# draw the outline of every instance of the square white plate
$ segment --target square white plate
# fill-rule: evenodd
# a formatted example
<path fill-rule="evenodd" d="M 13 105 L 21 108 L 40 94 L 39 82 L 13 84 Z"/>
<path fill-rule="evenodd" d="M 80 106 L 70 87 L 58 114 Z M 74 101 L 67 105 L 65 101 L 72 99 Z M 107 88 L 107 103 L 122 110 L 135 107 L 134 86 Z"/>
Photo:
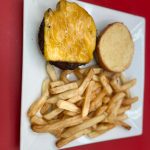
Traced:
<path fill-rule="evenodd" d="M 37 41 L 37 37 L 40 24 L 42 20 L 44 11 L 48 8 L 54 9 L 58 0 L 24 0 L 24 25 L 23 48 L 23 60 L 22 95 L 21 128 L 21 150 L 56 150 L 55 143 L 55 138 L 48 134 L 38 134 L 33 132 L 30 128 L 30 124 L 26 114 L 28 109 L 31 104 L 40 94 L 41 88 L 41 84 L 43 80 L 46 76 L 45 67 L 45 62 L 42 55 L 41 55 Z M 134 136 L 142 134 L 143 110 L 143 104 L 144 82 L 144 59 L 145 54 L 144 50 L 145 40 L 145 20 L 144 18 L 132 15 L 118 11 L 101 7 L 78 1 L 75 1 L 80 5 L 88 11 L 93 17 L 95 21 L 98 30 L 101 31 L 104 27 L 110 23 L 118 21 L 123 22 L 127 25 L 132 34 L 135 45 L 135 52 L 132 64 L 129 69 L 124 72 L 128 78 L 136 78 L 137 82 L 136 86 L 132 90 L 132 94 L 139 97 L 139 101 L 133 105 L 132 109 L 127 112 L 129 118 L 127 121 L 132 127 L 131 131 L 127 131 L 119 127 L 118 127 L 103 135 L 99 137 L 94 139 L 90 139 L 86 137 L 82 137 L 68 144 L 65 148 L 70 147 L 91 143 L 99 142 L 109 140 L 122 138 Z"/>

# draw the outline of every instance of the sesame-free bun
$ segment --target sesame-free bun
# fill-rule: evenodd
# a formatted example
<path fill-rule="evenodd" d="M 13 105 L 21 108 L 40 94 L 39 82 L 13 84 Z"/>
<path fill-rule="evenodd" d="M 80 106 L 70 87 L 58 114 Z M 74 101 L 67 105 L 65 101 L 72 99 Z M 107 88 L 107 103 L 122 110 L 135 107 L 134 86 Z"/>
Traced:
<path fill-rule="evenodd" d="M 134 51 L 134 45 L 133 40 L 130 33 L 128 29 L 124 24 L 119 22 L 115 22 L 115 23 L 108 25 L 100 36 L 99 41 L 98 39 L 97 47 L 96 51 L 100 66 L 101 66 L 110 71 L 117 72 L 121 72 L 128 68 L 131 63 Z"/>

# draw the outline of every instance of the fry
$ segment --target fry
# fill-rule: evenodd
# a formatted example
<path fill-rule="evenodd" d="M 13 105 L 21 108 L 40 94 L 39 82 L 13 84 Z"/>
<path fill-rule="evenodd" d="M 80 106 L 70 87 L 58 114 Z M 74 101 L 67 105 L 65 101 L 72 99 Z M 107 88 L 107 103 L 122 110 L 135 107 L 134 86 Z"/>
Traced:
<path fill-rule="evenodd" d="M 71 98 L 79 95 L 79 90 L 78 89 L 74 89 L 72 90 L 66 91 L 64 92 L 49 98 L 47 101 L 47 103 L 55 104 L 59 99 L 65 100 L 66 99 L 70 99 Z"/>
<path fill-rule="evenodd" d="M 74 127 L 72 127 L 68 129 L 63 133 L 62 132 L 62 137 L 66 138 L 80 131 L 90 127 L 100 122 L 105 119 L 105 117 L 108 115 L 105 113 L 99 116 L 94 117 L 90 119 L 86 120 L 81 124 L 78 125 Z"/>
<path fill-rule="evenodd" d="M 47 64 L 46 66 L 47 72 L 49 76 L 52 81 L 57 81 L 56 71 L 55 70 L 53 66 L 48 63 Z"/>
<path fill-rule="evenodd" d="M 68 84 L 67 84 L 53 88 L 50 89 L 50 93 L 52 94 L 56 94 L 64 92 L 70 90 L 75 89 L 79 88 L 78 87 L 77 83 L 70 83 Z"/>
<path fill-rule="evenodd" d="M 129 104 L 128 106 L 124 106 L 119 109 L 117 114 L 119 115 L 130 109 L 131 107 Z"/>
<path fill-rule="evenodd" d="M 101 129 L 91 132 L 87 134 L 89 136 L 87 137 L 93 138 L 97 137 L 105 133 L 115 127 L 115 125 L 111 124 L 108 126 L 103 126 L 103 129 Z M 101 126 L 101 128 L 102 128 L 102 127 Z"/>
<path fill-rule="evenodd" d="M 116 93 L 112 98 L 108 105 L 108 107 L 107 112 L 110 113 L 111 113 L 113 108 L 114 108 L 116 102 L 124 98 L 125 94 L 126 93 L 121 92 L 120 93 Z"/>
<path fill-rule="evenodd" d="M 88 133 L 92 130 L 88 129 L 85 129 L 81 131 L 77 133 L 76 133 L 73 135 L 67 138 L 64 138 L 63 140 L 63 138 L 57 141 L 56 144 L 57 147 L 60 148 L 74 140 L 82 136 L 83 135 L 89 134 Z"/>
<path fill-rule="evenodd" d="M 101 84 L 98 82 L 93 82 L 95 83 L 93 87 L 93 91 L 96 91 L 97 89 L 101 89 Z"/>
<path fill-rule="evenodd" d="M 43 115 L 49 112 L 51 108 L 51 104 L 47 103 L 45 103 L 40 110 L 40 113 Z"/>
<path fill-rule="evenodd" d="M 86 90 L 85 98 L 83 104 L 82 113 L 82 117 L 84 117 L 88 115 L 89 111 L 91 98 L 93 87 L 95 83 L 94 81 L 90 81 L 90 82 Z"/>
<path fill-rule="evenodd" d="M 66 110 L 62 112 L 65 113 L 63 114 L 70 116 L 76 116 L 78 113 Z"/>
<path fill-rule="evenodd" d="M 55 117 L 63 111 L 63 109 L 57 108 L 53 110 L 47 114 L 46 114 L 42 117 L 47 120 L 49 120 Z"/>
<path fill-rule="evenodd" d="M 46 95 L 49 96 L 49 90 L 48 92 L 50 80 L 49 79 L 45 79 L 42 84 L 42 95 Z"/>
<path fill-rule="evenodd" d="M 59 108 L 73 112 L 77 112 L 78 113 L 82 111 L 76 106 L 76 105 L 71 103 L 67 101 L 61 100 L 59 100 L 56 104 L 58 107 Z"/>
<path fill-rule="evenodd" d="M 121 86 L 117 84 L 116 80 L 112 80 L 111 83 L 111 84 L 116 92 L 118 92 L 125 91 L 132 87 L 136 84 L 136 79 L 134 79 L 129 81 L 128 81 L 122 85 Z"/>
<path fill-rule="evenodd" d="M 93 80 L 98 82 L 99 81 L 100 81 L 99 77 L 97 75 L 93 75 L 93 79 L 92 77 Z"/>
<path fill-rule="evenodd" d="M 83 100 L 83 97 L 82 97 L 78 95 L 78 96 L 73 97 L 67 100 L 67 101 L 71 103 L 75 103 L 81 100 Z"/>
<path fill-rule="evenodd" d="M 109 82 L 105 75 L 101 75 L 100 78 L 101 83 L 105 89 L 108 94 L 111 95 L 113 91 L 110 85 L 109 86 Z"/>
<path fill-rule="evenodd" d="M 74 117 L 73 117 L 62 120 L 61 120 L 58 122 L 51 124 L 50 124 L 43 126 L 35 126 L 37 125 L 32 126 L 33 131 L 40 133 L 41 131 L 41 133 L 55 131 L 53 130 L 60 129 L 73 126 L 77 125 L 83 122 L 83 117 L 82 119 L 81 115 L 79 115 Z"/>
<path fill-rule="evenodd" d="M 59 81 L 50 82 L 50 87 L 53 88 L 64 85 L 64 82 L 59 80 Z"/>
<path fill-rule="evenodd" d="M 107 110 L 108 106 L 104 106 L 106 105 L 100 107 L 96 110 L 95 115 L 95 116 L 103 114 L 106 110 Z"/>
<path fill-rule="evenodd" d="M 91 103 L 90 108 L 90 112 L 95 110 L 102 105 L 102 100 L 105 95 L 106 95 L 106 91 L 103 89 Z"/>
<path fill-rule="evenodd" d="M 110 101 L 110 97 L 106 96 L 105 96 L 102 101 L 104 104 L 108 104 Z"/>
<path fill-rule="evenodd" d="M 128 81 L 122 85 L 120 87 L 117 91 L 120 92 L 120 91 L 124 91 L 132 87 L 136 84 L 136 79 L 134 79 L 129 81 Z"/>
<path fill-rule="evenodd" d="M 122 103 L 123 99 L 123 98 L 119 100 L 115 103 L 115 104 L 109 116 L 108 115 L 108 119 L 112 121 L 113 120 L 116 118 L 118 111 Z"/>
<path fill-rule="evenodd" d="M 121 121 L 127 119 L 129 117 L 125 114 L 120 114 L 122 115 L 118 115 L 116 118 L 116 120 Z"/>
<path fill-rule="evenodd" d="M 34 124 L 37 125 L 46 125 L 48 123 L 42 118 L 37 116 L 33 116 L 33 118 L 32 116 L 30 120 L 32 125 Z"/>
<path fill-rule="evenodd" d="M 138 97 L 132 97 L 134 98 L 129 98 L 124 100 L 122 104 L 122 105 L 126 106 L 127 105 L 131 105 L 131 104 L 136 102 L 137 100 L 138 102 Z"/>
<path fill-rule="evenodd" d="M 82 95 L 87 87 L 94 74 L 93 70 L 91 68 L 89 72 L 88 73 L 88 74 L 84 80 L 79 88 L 79 92 L 81 96 Z"/>
<path fill-rule="evenodd" d="M 30 107 L 27 113 L 28 117 L 31 117 L 35 115 L 42 106 L 43 106 L 47 99 L 47 96 L 44 95 L 42 96 L 33 103 Z"/>
<path fill-rule="evenodd" d="M 132 129 L 131 128 L 131 126 L 126 123 L 122 121 L 118 121 L 114 123 L 117 125 L 119 125 L 128 130 Z"/>
<path fill-rule="evenodd" d="M 122 83 L 123 84 L 127 82 L 127 80 L 123 74 L 121 74 L 120 77 L 120 79 Z M 125 92 L 126 93 L 126 97 L 129 98 L 131 97 L 131 94 L 128 88 Z"/>

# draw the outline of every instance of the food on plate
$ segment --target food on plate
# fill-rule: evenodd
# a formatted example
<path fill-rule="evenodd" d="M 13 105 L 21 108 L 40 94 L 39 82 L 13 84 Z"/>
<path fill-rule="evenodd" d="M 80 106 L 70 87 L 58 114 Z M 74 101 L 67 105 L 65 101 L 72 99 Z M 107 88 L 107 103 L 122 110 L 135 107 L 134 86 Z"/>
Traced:
<path fill-rule="evenodd" d="M 133 57 L 134 51 L 134 43 L 130 33 L 128 29 L 124 24 L 119 22 L 115 22 L 107 26 L 106 28 L 100 36 L 100 37 L 97 44 L 96 52 L 100 66 L 104 67 L 104 68 L 113 72 L 121 72 L 128 68 L 131 63 Z"/>
<path fill-rule="evenodd" d="M 129 89 L 135 85 L 135 79 L 129 80 L 129 81 L 120 73 L 116 73 L 108 71 L 97 66 L 91 66 L 87 68 L 78 69 L 74 70 L 63 70 L 58 78 L 54 65 L 46 64 L 47 74 L 48 78 L 43 81 L 42 88 L 42 93 L 40 98 L 31 105 L 28 111 L 28 115 L 31 125 L 32 131 L 39 133 L 49 133 L 55 136 L 57 140 L 55 145 L 60 148 L 74 140 L 84 135 L 90 138 L 95 138 L 118 126 L 120 126 L 126 130 L 130 130 L 131 126 L 124 121 L 128 118 L 126 111 L 130 110 L 132 104 L 138 100 L 138 97 L 132 97 L 128 95 Z M 72 75 L 76 76 L 76 80 L 69 80 L 68 75 Z"/>
<path fill-rule="evenodd" d="M 48 61 L 52 64 L 62 69 L 74 69 L 81 65 L 85 64 L 89 62 L 93 59 L 93 51 L 95 50 L 96 42 L 96 26 L 93 19 L 88 12 L 77 4 L 73 2 L 69 2 L 65 0 L 60 0 L 55 10 L 48 9 L 44 14 L 44 17 L 40 27 L 38 38 L 40 48 L 46 60 L 47 61 Z"/>

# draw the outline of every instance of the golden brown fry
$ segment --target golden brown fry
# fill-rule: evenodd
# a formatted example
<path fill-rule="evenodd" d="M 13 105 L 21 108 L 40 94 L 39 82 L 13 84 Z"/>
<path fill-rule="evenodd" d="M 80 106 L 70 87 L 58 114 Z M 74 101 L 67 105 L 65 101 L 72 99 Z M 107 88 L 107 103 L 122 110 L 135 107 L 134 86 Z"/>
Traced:
<path fill-rule="evenodd" d="M 88 134 L 91 130 L 89 129 L 85 129 L 77 133 L 74 133 L 76 134 L 69 136 L 71 137 L 59 139 L 56 143 L 56 145 L 59 149 L 60 148 L 74 140 L 84 135 Z"/>
<path fill-rule="evenodd" d="M 49 76 L 52 81 L 57 81 L 57 77 L 56 72 L 54 67 L 48 63 L 47 64 L 46 66 L 47 72 Z"/>
<path fill-rule="evenodd" d="M 64 82 L 60 80 L 57 81 L 51 82 L 50 83 L 50 87 L 53 88 L 64 85 Z"/>
<path fill-rule="evenodd" d="M 73 127 L 72 127 L 68 129 L 63 133 L 62 132 L 62 137 L 66 138 L 80 131 L 90 127 L 100 122 L 105 119 L 105 117 L 108 115 L 105 113 L 99 116 L 96 116 L 87 120 L 86 120 L 82 123 Z"/>
<path fill-rule="evenodd" d="M 104 104 L 108 104 L 109 103 L 111 98 L 107 96 L 105 96 L 102 101 Z"/>
<path fill-rule="evenodd" d="M 121 74 L 120 77 L 120 79 L 122 83 L 123 84 L 127 82 L 127 80 L 123 74 Z M 126 91 L 125 89 L 126 96 L 127 98 L 131 98 L 131 94 L 129 89 L 127 89 Z"/>
<path fill-rule="evenodd" d="M 73 82 L 71 83 L 70 83 L 60 86 L 53 88 L 50 89 L 50 93 L 52 94 L 56 94 L 64 92 L 70 90 L 75 89 L 79 88 L 78 87 L 77 83 Z"/>
<path fill-rule="evenodd" d="M 37 116 L 33 116 L 33 118 L 32 116 L 30 120 L 32 125 L 34 124 L 35 125 L 44 125 L 49 124 L 42 118 Z"/>
<path fill-rule="evenodd" d="M 106 77 L 106 76 L 102 74 L 100 77 L 101 84 L 102 84 L 108 94 L 111 95 L 113 91 L 109 83 L 109 81 Z"/>
<path fill-rule="evenodd" d="M 124 98 L 125 94 L 126 93 L 120 92 L 118 93 L 117 93 L 113 96 L 108 105 L 108 107 L 107 112 L 110 113 L 112 112 L 112 110 L 114 107 L 115 106 L 116 102 Z"/>
<path fill-rule="evenodd" d="M 101 84 L 98 82 L 93 82 L 95 83 L 93 87 L 93 92 L 94 92 L 99 89 L 101 89 Z"/>
<path fill-rule="evenodd" d="M 46 79 L 42 82 L 42 95 L 46 95 L 49 96 L 49 90 L 48 92 L 50 80 L 48 78 Z"/>
<path fill-rule="evenodd" d="M 131 126 L 126 123 L 122 121 L 116 121 L 115 124 L 118 125 L 119 125 L 128 130 L 132 129 L 131 128 Z"/>
<path fill-rule="evenodd" d="M 116 92 L 126 91 L 127 90 L 134 86 L 136 83 L 136 79 L 132 79 L 134 80 L 130 80 L 128 81 L 122 85 L 117 84 L 117 81 L 116 80 L 112 80 L 111 83 L 112 86 Z"/>
<path fill-rule="evenodd" d="M 101 81 L 100 80 L 98 76 L 97 75 L 93 75 L 93 78 L 92 79 L 97 82 Z"/>
<path fill-rule="evenodd" d="M 78 87 L 82 84 L 83 80 L 84 79 L 79 79 L 81 80 L 73 81 L 77 83 Z"/>
<path fill-rule="evenodd" d="M 138 102 L 138 97 L 132 97 L 134 98 L 130 98 L 123 100 L 123 101 L 122 105 L 126 106 L 127 105 L 131 105 L 131 104 L 136 102 L 137 100 Z"/>
<path fill-rule="evenodd" d="M 56 130 L 49 132 L 49 133 L 54 135 L 56 138 L 60 138 L 62 133 L 64 129 L 56 129 Z"/>
<path fill-rule="evenodd" d="M 81 100 L 83 100 L 83 97 L 82 97 L 78 95 L 78 96 L 73 97 L 67 100 L 67 101 L 71 103 L 75 103 Z"/>
<path fill-rule="evenodd" d="M 63 93 L 58 94 L 49 98 L 47 101 L 47 103 L 55 104 L 59 99 L 65 100 L 66 99 L 70 99 L 71 98 L 79 95 L 79 90 L 78 89 L 74 89 L 72 90 L 66 91 Z"/>
<path fill-rule="evenodd" d="M 33 131 L 40 133 L 49 132 L 53 131 L 57 129 L 60 129 L 73 126 L 77 125 L 83 122 L 83 117 L 82 119 L 81 115 L 79 115 L 77 116 L 61 120 L 60 121 L 55 123 L 42 126 L 35 126 L 37 125 L 32 126 Z"/>
<path fill-rule="evenodd" d="M 109 120 L 112 121 L 115 119 L 118 113 L 118 111 L 121 106 L 123 99 L 123 98 L 119 100 L 115 103 L 113 108 L 108 117 Z"/>
<path fill-rule="evenodd" d="M 81 96 L 82 95 L 86 89 L 88 85 L 94 74 L 93 70 L 91 68 L 90 71 L 89 71 L 87 76 L 86 77 L 83 81 L 79 88 L 79 92 Z"/>
<path fill-rule="evenodd" d="M 82 100 L 76 103 L 77 106 L 82 108 L 83 101 Z"/>
<path fill-rule="evenodd" d="M 42 117 L 47 120 L 50 120 L 55 117 L 63 111 L 63 109 L 57 108 L 53 110 L 47 114 L 46 114 Z"/>
<path fill-rule="evenodd" d="M 70 116 L 74 116 L 78 115 L 78 113 L 66 110 L 62 112 L 65 113 L 63 114 Z"/>
<path fill-rule="evenodd" d="M 40 113 L 43 115 L 49 112 L 51 108 L 51 104 L 47 103 L 45 103 L 40 110 Z"/>
<path fill-rule="evenodd" d="M 88 115 L 90 107 L 90 103 L 92 94 L 93 87 L 95 83 L 94 81 L 90 81 L 90 82 L 86 90 L 84 102 L 83 100 L 82 114 L 82 117 L 84 117 Z"/>
<path fill-rule="evenodd" d="M 108 78 L 112 78 L 114 74 L 113 72 L 108 72 L 110 71 L 103 70 L 103 75 L 107 77 Z"/>
<path fill-rule="evenodd" d="M 134 80 L 130 80 L 125 83 L 123 85 L 119 86 L 121 87 L 117 90 L 118 92 L 127 90 L 132 87 L 136 84 L 136 79 L 132 79 Z"/>
<path fill-rule="evenodd" d="M 31 117 L 35 115 L 44 104 L 46 102 L 47 98 L 47 96 L 43 95 L 33 103 L 30 107 L 27 113 L 28 117 Z"/>
<path fill-rule="evenodd" d="M 128 106 L 124 106 L 119 109 L 117 114 L 119 115 L 124 113 L 132 107 L 129 105 Z"/>
<path fill-rule="evenodd" d="M 106 91 L 103 89 L 91 103 L 90 108 L 90 112 L 95 110 L 102 105 L 102 100 L 105 95 L 106 95 Z"/>
<path fill-rule="evenodd" d="M 104 127 L 100 126 L 102 127 L 96 127 L 99 128 L 99 130 L 96 130 L 91 132 L 87 134 L 89 136 L 87 137 L 93 138 L 97 137 L 105 133 L 115 127 L 115 125 L 111 124 L 108 126 L 102 126 Z M 101 128 L 102 129 L 100 129 L 100 128 Z"/>
<path fill-rule="evenodd" d="M 105 105 L 100 107 L 95 111 L 95 116 L 103 114 L 107 109 L 109 107 Z"/>
<path fill-rule="evenodd" d="M 129 117 L 125 114 L 120 114 L 122 115 L 118 115 L 116 118 L 116 122 L 117 120 L 120 121 L 127 119 Z"/>
<path fill-rule="evenodd" d="M 61 100 L 59 100 L 56 104 L 58 107 L 59 108 L 73 112 L 79 113 L 80 112 L 81 112 L 80 108 L 79 108 L 74 104 L 67 101 Z"/>

